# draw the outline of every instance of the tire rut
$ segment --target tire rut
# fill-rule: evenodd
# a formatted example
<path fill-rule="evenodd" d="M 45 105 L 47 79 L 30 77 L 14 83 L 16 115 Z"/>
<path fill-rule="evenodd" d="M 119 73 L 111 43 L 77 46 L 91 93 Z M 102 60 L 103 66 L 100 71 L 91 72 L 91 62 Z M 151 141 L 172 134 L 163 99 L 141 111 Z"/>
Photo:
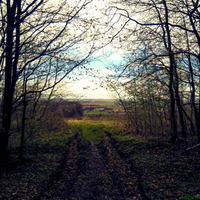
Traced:
<path fill-rule="evenodd" d="M 109 175 L 106 166 L 106 164 L 102 158 L 102 156 L 94 142 L 95 141 L 91 141 L 90 144 L 90 148 L 88 153 L 89 155 L 89 159 L 88 157 L 87 164 L 88 166 L 85 172 L 84 172 L 78 177 L 78 181 L 75 185 L 74 189 L 73 196 L 66 198 L 67 199 L 89 200 L 113 199 L 114 198 L 110 198 L 112 191 L 112 180 Z"/>
<path fill-rule="evenodd" d="M 123 196 L 128 196 L 131 187 L 127 186 L 130 184 L 134 184 L 132 185 L 134 186 L 132 192 L 136 195 L 132 198 L 124 198 L 127 199 L 139 199 L 150 200 L 152 199 L 148 196 L 147 196 L 144 190 L 141 179 L 142 179 L 142 174 L 139 169 L 135 168 L 135 166 L 130 161 L 123 158 L 119 155 L 116 149 L 113 144 L 114 140 L 114 139 L 111 138 L 111 134 L 107 132 L 105 132 L 104 134 L 103 132 L 104 138 L 104 148 L 106 152 L 107 156 L 104 157 L 107 158 L 108 162 L 111 162 L 111 166 L 113 165 L 111 161 L 114 161 L 116 166 L 116 163 L 118 167 L 116 169 L 118 170 L 114 170 L 114 176 L 117 176 L 120 183 L 119 186 L 123 192 L 122 191 Z M 121 171 L 122 173 L 119 172 Z M 123 178 L 126 177 L 125 179 Z"/>
<path fill-rule="evenodd" d="M 106 199 L 113 200 L 124 200 L 145 199 L 141 193 L 139 189 L 138 179 L 138 174 L 132 171 L 129 166 L 118 154 L 116 149 L 112 145 L 111 140 L 107 134 L 103 132 L 104 139 L 102 145 L 95 145 L 94 141 L 90 141 L 90 147 L 88 150 L 89 157 L 86 162 L 87 167 L 81 167 L 85 169 L 79 176 L 73 188 L 73 194 L 69 195 L 65 195 L 66 199 L 79 200 L 102 200 Z"/>
<path fill-rule="evenodd" d="M 122 199 L 131 200 L 135 199 L 139 200 L 144 198 L 140 191 L 139 186 L 139 181 L 138 183 L 139 178 L 138 174 L 132 171 L 131 170 L 128 164 L 119 156 L 117 151 L 112 145 L 111 139 L 110 138 L 107 133 L 103 133 L 104 137 L 104 141 L 103 145 L 104 151 L 104 159 L 106 159 L 109 173 L 111 175 L 116 192 L 117 196 L 116 200 L 117 199 Z"/>
<path fill-rule="evenodd" d="M 118 155 L 117 150 L 113 147 L 112 142 L 107 133 L 103 133 L 104 138 L 101 144 L 96 145 L 94 141 L 92 141 L 88 144 L 84 144 L 81 136 L 81 132 L 73 139 L 70 144 L 69 152 L 66 158 L 66 163 L 62 169 L 59 179 L 54 182 L 50 188 L 43 193 L 40 197 L 41 200 L 48 199 L 55 199 L 78 200 L 124 200 L 145 199 L 140 190 L 138 180 L 139 182 L 138 174 L 132 171 L 127 163 Z"/>
<path fill-rule="evenodd" d="M 67 199 L 62 195 L 65 194 L 66 194 L 66 189 L 69 193 L 73 187 L 76 181 L 78 174 L 78 165 L 77 160 L 78 162 L 79 156 L 77 146 L 78 140 L 80 137 L 80 133 L 77 133 L 74 137 L 74 138 L 70 144 L 69 152 L 66 158 L 65 165 L 63 166 L 61 174 L 58 180 L 55 180 L 51 187 L 40 196 L 40 199 L 44 200 L 47 199 L 53 199 L 51 200 L 58 199 Z"/>

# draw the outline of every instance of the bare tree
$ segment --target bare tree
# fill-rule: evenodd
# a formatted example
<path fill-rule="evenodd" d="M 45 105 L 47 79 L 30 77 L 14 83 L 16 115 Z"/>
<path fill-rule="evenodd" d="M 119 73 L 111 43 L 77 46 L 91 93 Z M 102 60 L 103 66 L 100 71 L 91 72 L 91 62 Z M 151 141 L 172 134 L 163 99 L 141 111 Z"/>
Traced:
<path fill-rule="evenodd" d="M 33 93 L 37 93 L 39 98 L 42 92 L 52 89 L 66 77 L 71 72 L 77 67 L 87 62 L 89 57 L 94 50 L 93 38 L 91 38 L 89 42 L 87 40 L 87 52 L 85 48 L 82 52 L 76 52 L 77 45 L 85 39 L 87 32 L 92 28 L 92 21 L 87 18 L 85 19 L 81 17 L 81 13 L 88 9 L 87 7 L 93 0 L 81 0 L 70 2 L 64 1 L 59 1 L 56 6 L 51 0 L 36 0 L 32 1 L 16 0 L 12 1 L 8 0 L 0 1 L 0 21 L 1 25 L 0 32 L 0 53 L 1 79 L 3 87 L 2 116 L 2 122 L 0 136 L 0 162 L 2 167 L 8 145 L 9 138 L 10 126 L 13 103 L 15 103 L 28 94 Z M 23 79 L 23 72 L 25 73 L 26 81 L 34 83 L 35 73 L 44 85 L 33 91 L 26 91 L 22 93 L 13 102 L 16 86 L 21 78 Z M 54 66 L 58 58 L 60 64 L 54 67 L 47 62 L 54 62 Z"/>
<path fill-rule="evenodd" d="M 171 2 L 163 0 L 161 1 L 153 0 L 131 1 L 115 1 L 113 5 L 107 10 L 110 25 L 113 32 L 113 42 L 118 40 L 117 45 L 122 47 L 130 55 L 131 53 L 129 64 L 120 70 L 124 73 L 119 75 L 122 76 L 128 68 L 130 73 L 125 75 L 129 79 L 127 83 L 134 77 L 134 80 L 142 77 L 146 84 L 153 79 L 155 81 L 163 86 L 168 88 L 168 96 L 170 100 L 170 116 L 172 131 L 172 136 L 171 140 L 174 144 L 178 136 L 178 128 L 180 124 L 181 133 L 184 143 L 186 149 L 187 146 L 187 135 L 186 120 L 188 120 L 191 125 L 191 129 L 194 130 L 194 125 L 192 119 L 188 114 L 188 109 L 187 104 L 188 100 L 185 94 L 187 93 L 189 88 L 191 88 L 191 97 L 192 107 L 191 114 L 194 109 L 194 117 L 196 122 L 197 134 L 197 140 L 199 143 L 199 112 L 197 103 L 199 98 L 198 93 L 198 82 L 199 72 L 195 66 L 198 66 L 200 62 L 199 58 L 199 42 L 200 40 L 198 28 L 199 24 L 199 1 L 185 1 L 179 0 Z M 140 55 L 140 50 L 147 48 L 148 50 L 147 54 L 141 58 Z M 188 74 L 189 80 L 184 74 Z M 176 111 L 179 114 L 177 119 Z M 194 64 L 194 60 L 198 64 Z M 161 78 L 165 76 L 165 79 Z M 162 94 L 166 91 L 165 89 Z"/>

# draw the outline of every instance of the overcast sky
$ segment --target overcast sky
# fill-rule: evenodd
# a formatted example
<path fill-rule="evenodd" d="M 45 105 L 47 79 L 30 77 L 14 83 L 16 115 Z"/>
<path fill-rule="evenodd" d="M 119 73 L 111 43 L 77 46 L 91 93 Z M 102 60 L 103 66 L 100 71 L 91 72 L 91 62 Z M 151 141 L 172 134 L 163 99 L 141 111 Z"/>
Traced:
<path fill-rule="evenodd" d="M 123 62 L 125 62 L 120 52 L 115 52 L 111 53 L 110 52 L 110 56 L 104 59 L 94 61 L 87 65 L 86 66 L 87 68 L 91 68 L 94 70 L 90 70 L 91 74 L 91 76 L 89 76 L 89 72 L 87 77 L 87 75 L 83 75 L 79 81 L 75 81 L 71 83 L 70 82 L 69 90 L 73 92 L 77 90 L 76 94 L 80 97 L 86 99 L 112 99 L 114 98 L 113 93 L 110 92 L 103 87 L 100 87 L 101 82 L 103 81 L 104 77 L 115 72 L 112 71 L 106 67 L 110 67 L 113 64 L 117 65 Z"/>
<path fill-rule="evenodd" d="M 113 99 L 113 95 L 109 91 L 104 88 L 100 87 L 101 82 L 106 75 L 114 73 L 112 70 L 108 70 L 107 67 L 109 67 L 113 64 L 117 65 L 125 61 L 123 58 L 124 51 L 123 53 L 122 50 L 114 48 L 112 44 L 108 45 L 106 47 L 95 53 L 92 58 L 93 59 L 101 57 L 101 59 L 91 62 L 87 65 L 84 66 L 87 68 L 93 68 L 89 71 L 98 77 L 87 76 L 87 75 L 81 77 L 81 79 L 78 77 L 80 80 L 68 83 L 66 87 L 66 94 L 70 90 L 72 94 L 75 93 L 83 98 L 94 99 Z M 82 16 L 90 18 L 95 19 L 103 24 L 109 19 L 104 15 L 105 9 L 109 7 L 110 0 L 93 0 L 92 3 L 88 4 L 87 9 L 83 10 Z M 102 32 L 101 38 L 100 36 L 99 40 L 95 41 L 96 45 L 104 43 L 107 43 L 109 40 L 107 35 L 102 34 L 102 33 L 108 29 L 104 27 L 100 27 L 95 24 L 93 32 Z M 81 45 L 79 51 L 84 52 L 87 48 L 87 42 L 85 45 Z M 71 5 L 75 4 L 78 0 L 75 1 L 71 0 L 67 3 L 71 2 Z M 119 25 L 120 28 L 120 23 L 115 23 L 115 26 Z M 113 21 L 117 21 L 117 19 L 113 18 Z M 102 58 L 102 55 L 106 56 Z"/>

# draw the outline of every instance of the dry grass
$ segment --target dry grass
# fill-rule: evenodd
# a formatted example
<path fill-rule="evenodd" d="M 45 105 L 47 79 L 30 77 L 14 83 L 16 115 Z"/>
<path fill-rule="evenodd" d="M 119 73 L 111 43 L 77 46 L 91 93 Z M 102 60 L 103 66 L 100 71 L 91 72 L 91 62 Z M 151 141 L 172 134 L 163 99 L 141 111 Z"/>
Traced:
<path fill-rule="evenodd" d="M 125 130 L 127 125 L 126 122 L 126 118 L 125 120 L 124 114 L 117 115 L 115 114 L 106 114 L 99 116 L 101 115 L 94 114 L 90 114 L 86 115 L 85 113 L 85 116 L 80 120 L 79 120 L 75 118 L 68 119 L 64 119 L 65 122 L 70 125 L 71 124 L 78 123 L 96 124 L 102 124 L 109 127 L 118 128 L 118 129 Z"/>

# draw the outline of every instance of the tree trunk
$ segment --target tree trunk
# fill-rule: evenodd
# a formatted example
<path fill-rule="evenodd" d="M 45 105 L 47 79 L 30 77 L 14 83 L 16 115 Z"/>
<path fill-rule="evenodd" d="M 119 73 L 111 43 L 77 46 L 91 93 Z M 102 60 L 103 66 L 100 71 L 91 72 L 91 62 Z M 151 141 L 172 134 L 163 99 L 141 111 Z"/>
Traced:
<path fill-rule="evenodd" d="M 23 105 L 22 120 L 22 128 L 21 139 L 20 150 L 19 155 L 19 159 L 23 159 L 23 153 L 24 145 L 25 129 L 26 112 L 26 108 L 27 104 L 26 99 L 26 82 L 25 73 L 25 69 L 24 72 L 24 82 L 23 80 L 24 84 L 24 92 Z"/>
<path fill-rule="evenodd" d="M 181 101 L 179 93 L 179 84 L 177 71 L 175 62 L 174 61 L 175 81 L 175 90 L 176 102 L 178 109 L 179 113 L 179 117 L 182 133 L 183 141 L 185 150 L 188 147 L 187 138 L 186 128 L 183 115 L 183 108 L 181 104 Z"/>
<path fill-rule="evenodd" d="M 5 53 L 6 57 L 5 70 L 5 83 L 3 97 L 3 107 L 2 122 L 0 134 L 0 171 L 2 171 L 2 169 L 6 153 L 8 146 L 9 135 L 10 129 L 11 117 L 12 109 L 13 97 L 16 81 L 17 75 L 16 73 L 19 54 L 20 32 L 19 34 L 20 26 L 20 19 L 19 21 L 20 16 L 21 8 L 20 10 L 21 4 L 21 0 L 19 0 L 13 4 L 11 8 L 10 1 L 11 0 L 7 0 L 7 19 L 6 46 Z M 16 40 L 15 53 L 13 53 L 13 33 L 15 26 L 16 28 Z M 15 18 L 16 8 L 17 10 L 17 16 L 15 20 Z"/>
<path fill-rule="evenodd" d="M 6 47 L 6 58 L 5 77 L 5 84 L 3 98 L 3 106 L 2 123 L 0 135 L 0 158 L 1 172 L 2 170 L 3 164 L 5 157 L 8 144 L 9 133 L 10 129 L 11 114 L 12 106 L 12 92 L 11 79 L 12 63 L 12 59 L 13 39 L 13 26 L 10 8 L 10 7 L 9 3 L 7 6 L 8 18 L 7 30 Z"/>
<path fill-rule="evenodd" d="M 168 21 L 168 9 L 165 0 L 163 0 L 163 4 L 165 9 L 165 21 L 166 19 L 165 26 L 167 34 L 167 43 L 168 45 L 166 47 L 168 51 L 168 53 L 170 64 L 169 74 L 170 76 L 169 81 L 169 85 L 170 103 L 170 115 L 172 130 L 172 136 L 170 140 L 171 143 L 175 143 L 177 139 L 177 124 L 175 114 L 175 102 L 173 86 L 174 82 L 174 65 L 173 56 L 173 52 L 171 48 L 171 46 L 172 46 L 170 33 Z"/>

